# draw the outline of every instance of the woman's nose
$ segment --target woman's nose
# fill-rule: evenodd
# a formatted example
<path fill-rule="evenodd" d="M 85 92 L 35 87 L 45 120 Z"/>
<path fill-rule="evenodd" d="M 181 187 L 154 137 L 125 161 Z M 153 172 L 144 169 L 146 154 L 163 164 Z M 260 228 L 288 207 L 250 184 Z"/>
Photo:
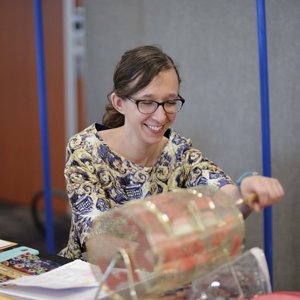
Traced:
<path fill-rule="evenodd" d="M 156 120 L 160 121 L 160 122 L 165 120 L 167 118 L 167 114 L 162 105 L 160 105 L 154 113 L 153 115 Z"/>

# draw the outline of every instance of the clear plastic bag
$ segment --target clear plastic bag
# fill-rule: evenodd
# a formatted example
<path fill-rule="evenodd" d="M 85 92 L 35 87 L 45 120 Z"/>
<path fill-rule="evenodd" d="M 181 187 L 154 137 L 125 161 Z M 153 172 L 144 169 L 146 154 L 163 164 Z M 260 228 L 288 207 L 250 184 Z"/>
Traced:
<path fill-rule="evenodd" d="M 193 281 L 189 300 L 213 300 L 217 299 L 221 300 L 238 299 L 252 299 L 254 296 L 271 292 L 271 287 L 268 269 L 264 253 L 260 248 L 252 248 L 236 258 L 232 261 L 225 264 L 216 269 L 212 272 L 194 281 Z"/>

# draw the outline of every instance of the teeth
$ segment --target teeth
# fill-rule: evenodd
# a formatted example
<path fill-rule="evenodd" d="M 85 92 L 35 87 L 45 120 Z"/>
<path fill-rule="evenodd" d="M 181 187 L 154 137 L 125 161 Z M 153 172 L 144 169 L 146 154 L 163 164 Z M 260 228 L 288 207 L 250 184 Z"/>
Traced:
<path fill-rule="evenodd" d="M 158 131 L 162 129 L 164 127 L 162 126 L 152 126 L 148 125 L 148 126 L 151 130 Z"/>

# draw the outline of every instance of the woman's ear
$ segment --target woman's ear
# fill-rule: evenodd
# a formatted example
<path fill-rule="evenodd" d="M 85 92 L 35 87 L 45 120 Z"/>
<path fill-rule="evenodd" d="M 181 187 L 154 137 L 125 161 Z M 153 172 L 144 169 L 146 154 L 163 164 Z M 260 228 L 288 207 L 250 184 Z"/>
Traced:
<path fill-rule="evenodd" d="M 124 114 L 124 100 L 118 96 L 113 92 L 111 95 L 111 102 L 113 106 L 119 113 Z"/>

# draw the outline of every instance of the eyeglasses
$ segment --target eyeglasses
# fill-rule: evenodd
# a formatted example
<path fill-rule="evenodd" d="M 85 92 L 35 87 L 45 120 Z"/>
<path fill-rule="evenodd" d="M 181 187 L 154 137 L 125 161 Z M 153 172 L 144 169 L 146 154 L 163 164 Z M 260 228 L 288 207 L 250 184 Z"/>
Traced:
<path fill-rule="evenodd" d="M 154 100 L 137 100 L 127 97 L 127 99 L 136 104 L 137 107 L 140 113 L 145 114 L 151 114 L 155 112 L 161 104 L 166 113 L 173 114 L 180 111 L 185 101 L 179 94 L 180 98 L 171 100 L 169 100 L 162 102 L 158 102 Z"/>

